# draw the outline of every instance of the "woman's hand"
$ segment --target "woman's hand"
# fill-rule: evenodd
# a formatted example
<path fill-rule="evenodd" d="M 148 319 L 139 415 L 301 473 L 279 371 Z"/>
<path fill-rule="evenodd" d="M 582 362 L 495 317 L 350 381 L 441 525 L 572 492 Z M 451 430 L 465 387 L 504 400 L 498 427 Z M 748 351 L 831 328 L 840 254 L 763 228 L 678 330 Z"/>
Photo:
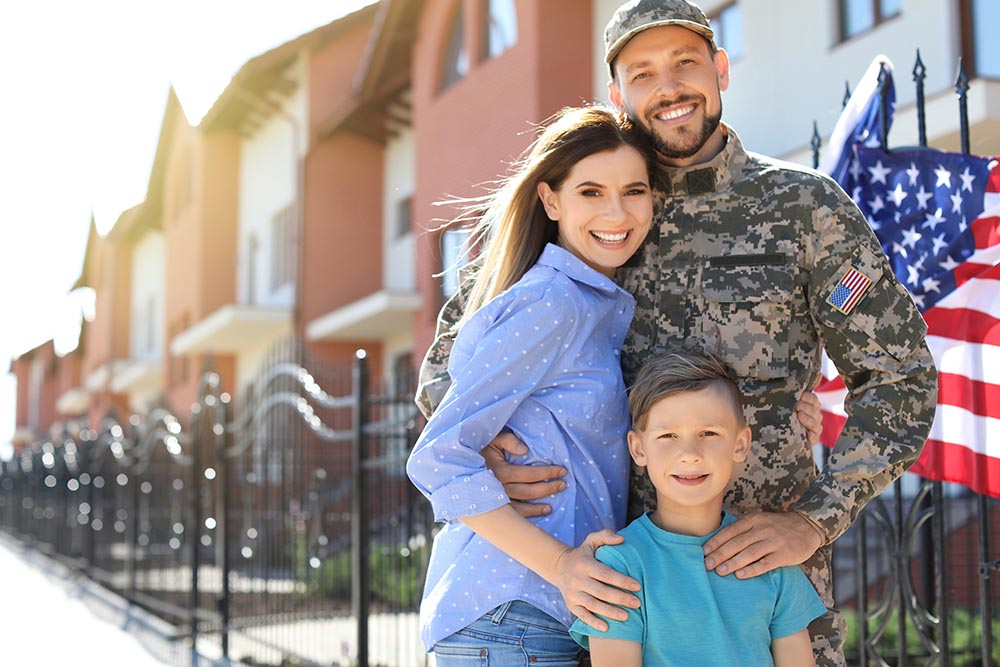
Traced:
<path fill-rule="evenodd" d="M 582 544 L 575 548 L 566 548 L 560 556 L 554 569 L 556 576 L 555 583 L 561 592 L 570 611 L 590 626 L 601 631 L 607 630 L 608 624 L 596 614 L 622 621 L 627 620 L 627 612 L 620 607 L 636 608 L 640 606 L 639 599 L 628 591 L 639 591 L 639 582 L 595 560 L 594 553 L 599 546 L 622 543 L 623 537 L 608 529 L 589 534 Z"/>

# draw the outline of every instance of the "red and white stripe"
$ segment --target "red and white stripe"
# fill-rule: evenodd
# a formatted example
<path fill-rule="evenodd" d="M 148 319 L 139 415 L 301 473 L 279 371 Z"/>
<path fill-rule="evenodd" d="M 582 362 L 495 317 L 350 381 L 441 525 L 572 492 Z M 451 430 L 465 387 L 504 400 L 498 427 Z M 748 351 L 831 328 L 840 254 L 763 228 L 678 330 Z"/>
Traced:
<path fill-rule="evenodd" d="M 972 223 L 977 248 L 972 257 L 955 270 L 957 288 L 924 314 L 928 327 L 927 342 L 939 371 L 939 391 L 937 412 L 927 444 L 912 471 L 927 478 L 963 484 L 980 493 L 1000 497 L 1000 264 L 1000 206 L 987 211 Z M 824 356 L 823 381 L 817 390 L 824 407 L 823 444 L 832 447 L 846 419 L 843 402 L 847 392 L 833 365 Z"/>

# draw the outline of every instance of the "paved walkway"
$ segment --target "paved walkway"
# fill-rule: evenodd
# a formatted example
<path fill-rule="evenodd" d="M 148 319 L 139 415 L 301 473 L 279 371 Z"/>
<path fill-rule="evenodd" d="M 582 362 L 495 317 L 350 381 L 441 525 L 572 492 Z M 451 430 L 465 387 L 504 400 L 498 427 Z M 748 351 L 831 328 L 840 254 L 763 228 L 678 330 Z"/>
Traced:
<path fill-rule="evenodd" d="M 140 623 L 101 599 L 99 591 L 57 564 L 5 536 L 0 536 L 0 642 L 0 665 L 7 667 L 118 667 L 159 667 L 176 664 L 183 659 L 176 648 L 156 640 L 153 633 L 143 631 Z"/>

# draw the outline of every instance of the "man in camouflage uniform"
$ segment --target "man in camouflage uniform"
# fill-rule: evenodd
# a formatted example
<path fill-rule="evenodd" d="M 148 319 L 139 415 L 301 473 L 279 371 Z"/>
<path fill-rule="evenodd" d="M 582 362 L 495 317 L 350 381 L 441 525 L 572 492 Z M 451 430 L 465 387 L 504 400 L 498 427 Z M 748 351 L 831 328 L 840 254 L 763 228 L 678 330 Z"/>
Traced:
<path fill-rule="evenodd" d="M 755 442 L 745 466 L 728 488 L 725 506 L 743 517 L 706 544 L 706 566 L 722 574 L 751 577 L 782 565 L 802 564 L 830 611 L 810 626 L 817 666 L 843 666 L 844 618 L 832 608 L 830 544 L 847 529 L 862 508 L 914 462 L 928 434 L 936 400 L 936 370 L 923 338 L 927 328 L 905 289 L 897 282 L 868 224 L 848 196 L 833 181 L 811 170 L 745 152 L 735 131 L 721 123 L 721 92 L 729 86 L 727 55 L 715 47 L 707 17 L 687 0 L 631 0 L 618 9 L 605 30 L 606 59 L 611 69 L 610 99 L 650 133 L 660 155 L 656 221 L 643 247 L 618 276 L 636 299 L 635 317 L 621 355 L 627 384 L 650 352 L 677 344 L 699 345 L 724 357 L 739 374 Z M 824 470 L 818 474 L 805 430 L 791 415 L 797 398 L 817 383 L 824 345 L 847 385 L 849 417 Z M 450 302 L 441 313 L 438 338 L 425 358 L 418 404 L 428 414 L 446 390 L 450 327 L 460 316 L 460 303 Z M 640 514 L 656 498 L 643 470 L 635 470 L 630 495 L 630 517 Z"/>

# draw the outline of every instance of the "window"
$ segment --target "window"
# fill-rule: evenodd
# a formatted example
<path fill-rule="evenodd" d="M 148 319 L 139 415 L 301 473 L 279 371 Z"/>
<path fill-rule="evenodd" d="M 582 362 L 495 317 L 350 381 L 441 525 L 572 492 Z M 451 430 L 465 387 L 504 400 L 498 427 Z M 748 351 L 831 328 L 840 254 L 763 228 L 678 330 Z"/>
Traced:
<path fill-rule="evenodd" d="M 715 34 L 715 42 L 717 46 L 724 49 L 732 60 L 739 60 L 744 54 L 742 10 L 739 4 L 735 3 L 721 9 L 710 17 L 710 22 Z"/>
<path fill-rule="evenodd" d="M 412 195 L 396 202 L 395 235 L 396 238 L 402 238 L 411 232 L 412 228 Z"/>
<path fill-rule="evenodd" d="M 412 389 L 410 385 L 414 375 L 414 366 L 411 352 L 408 351 L 395 355 L 392 361 L 392 381 L 398 392 L 408 392 Z"/>
<path fill-rule="evenodd" d="M 442 293 L 446 300 L 458 292 L 459 284 L 458 268 L 468 259 L 466 244 L 468 237 L 468 232 L 463 229 L 450 229 L 443 232 L 441 236 L 442 280 Z"/>
<path fill-rule="evenodd" d="M 271 222 L 271 283 L 270 287 L 272 291 L 287 284 L 294 282 L 295 262 L 293 237 L 294 231 L 294 204 L 289 204 L 273 215 Z"/>
<path fill-rule="evenodd" d="M 449 28 L 447 43 L 443 65 L 441 89 L 446 89 L 466 75 L 469 69 L 469 58 L 465 43 L 464 24 L 462 8 L 462 0 L 458 0 L 456 9 Z"/>
<path fill-rule="evenodd" d="M 517 39 L 517 18 L 514 0 L 483 0 L 483 15 L 486 23 L 484 31 L 483 50 L 483 58 L 490 58 L 498 56 L 516 43 Z"/>
<path fill-rule="evenodd" d="M 967 28 L 964 32 L 967 36 L 971 34 L 971 43 L 963 51 L 969 66 L 970 75 L 1000 78 L 1000 40 L 996 39 L 995 26 L 1000 25 L 1000 4 L 995 0 L 970 0 L 968 8 L 964 12 Z"/>
<path fill-rule="evenodd" d="M 840 8 L 840 14 L 841 40 L 845 40 L 870 30 L 888 19 L 898 15 L 902 8 L 902 0 L 839 0 Z"/>

